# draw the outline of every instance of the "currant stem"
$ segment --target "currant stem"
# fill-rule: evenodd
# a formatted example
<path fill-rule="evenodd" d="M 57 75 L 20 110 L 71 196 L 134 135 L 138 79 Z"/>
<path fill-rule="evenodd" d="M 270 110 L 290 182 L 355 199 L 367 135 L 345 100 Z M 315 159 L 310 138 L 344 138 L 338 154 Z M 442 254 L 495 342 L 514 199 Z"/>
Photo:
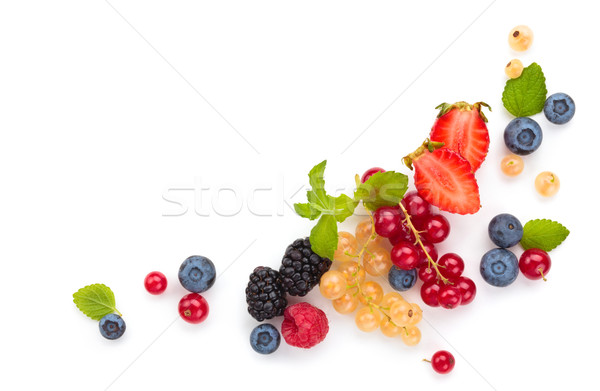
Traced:
<path fill-rule="evenodd" d="M 438 264 L 435 262 L 433 260 L 427 251 L 421 240 L 420 232 L 415 228 L 407 211 L 403 204 L 400 201 L 399 206 L 402 210 L 405 216 L 405 221 L 408 226 L 411 230 L 415 236 L 417 242 L 427 257 L 428 261 L 428 266 L 430 269 L 432 265 L 434 270 L 435 270 L 438 277 L 445 284 L 451 284 L 449 280 L 443 276 L 439 270 Z"/>
<path fill-rule="evenodd" d="M 371 221 L 371 234 L 357 255 L 353 255 L 349 254 L 350 256 L 358 258 L 357 269 L 354 275 L 358 275 L 361 267 L 360 262 L 361 258 L 365 252 L 370 253 L 368 246 L 372 240 L 376 237 L 374 219 L 372 214 L 368 209 L 367 212 Z M 391 318 L 384 311 L 384 307 L 383 307 L 371 302 L 372 298 L 364 294 L 359 283 L 358 282 L 350 287 L 357 287 L 357 293 L 361 295 L 367 302 L 367 304 L 372 312 L 373 308 L 378 309 L 383 315 L 387 317 L 392 324 Z"/>
<path fill-rule="evenodd" d="M 362 256 L 366 252 L 373 255 L 368 249 L 370 242 L 375 239 L 377 235 L 375 231 L 375 225 L 373 215 L 368 209 L 367 212 L 371 221 L 371 234 L 357 255 L 349 254 L 347 251 L 346 254 L 350 256 L 358 259 L 357 265 L 357 269 L 353 276 L 357 276 L 360 271 L 361 267 L 360 261 Z M 371 302 L 372 297 L 365 295 L 361 288 L 360 283 L 359 285 L 358 280 L 355 284 L 347 286 L 347 290 L 356 287 L 357 289 L 357 294 L 360 294 L 367 301 L 367 305 L 371 310 L 376 309 L 380 311 L 382 315 L 386 317 L 390 323 L 396 327 L 398 327 L 391 319 L 391 317 L 384 311 L 386 310 L 390 311 L 388 307 L 383 307 L 377 304 Z"/>
<path fill-rule="evenodd" d="M 431 363 L 431 361 L 427 359 L 423 359 L 422 361 L 426 362 Z"/>
<path fill-rule="evenodd" d="M 545 277 L 543 272 L 543 268 L 539 267 L 541 268 L 538 268 L 538 270 L 542 277 L 543 281 L 547 282 L 545 281 L 547 281 L 546 277 Z"/>

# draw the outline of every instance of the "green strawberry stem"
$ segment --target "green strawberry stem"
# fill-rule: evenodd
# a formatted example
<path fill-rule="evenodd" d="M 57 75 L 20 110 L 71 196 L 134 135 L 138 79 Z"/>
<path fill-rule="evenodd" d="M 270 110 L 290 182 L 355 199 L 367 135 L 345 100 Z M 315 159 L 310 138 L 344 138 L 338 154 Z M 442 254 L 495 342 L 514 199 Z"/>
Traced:
<path fill-rule="evenodd" d="M 419 231 L 415 228 L 407 211 L 403 204 L 399 202 L 399 206 L 402 210 L 405 216 L 405 221 L 408 226 L 411 230 L 415 236 L 417 242 L 427 257 L 428 259 L 428 266 L 430 269 L 433 265 L 433 269 L 435 270 L 438 277 L 444 284 L 452 284 L 448 279 L 441 274 L 439 267 L 437 263 L 433 261 L 422 242 Z"/>
<path fill-rule="evenodd" d="M 477 110 L 481 119 L 485 122 L 489 122 L 483 113 L 481 107 L 487 107 L 491 111 L 492 111 L 491 107 L 487 103 L 483 102 L 477 102 L 472 105 L 464 101 L 460 101 L 453 104 L 443 103 L 434 108 L 440 110 L 437 116 L 437 119 L 454 109 L 458 109 L 460 111 L 466 111 Z"/>
<path fill-rule="evenodd" d="M 427 151 L 432 152 L 444 146 L 444 142 L 437 142 L 426 139 L 421 146 L 420 146 L 413 152 L 402 158 L 403 163 L 411 170 L 413 170 L 412 162 L 420 156 Z"/>

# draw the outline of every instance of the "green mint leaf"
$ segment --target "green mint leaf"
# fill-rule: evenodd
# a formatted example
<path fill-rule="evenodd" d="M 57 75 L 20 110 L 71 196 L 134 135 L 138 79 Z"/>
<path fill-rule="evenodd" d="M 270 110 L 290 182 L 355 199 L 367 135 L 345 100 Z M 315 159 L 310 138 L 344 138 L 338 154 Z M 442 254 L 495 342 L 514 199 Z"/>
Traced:
<path fill-rule="evenodd" d="M 408 183 L 408 178 L 406 175 L 392 171 L 374 173 L 366 182 L 361 184 L 355 192 L 354 197 L 355 201 L 362 200 L 366 208 L 373 211 L 383 206 L 391 206 L 398 205 L 402 199 L 407 189 Z"/>
<path fill-rule="evenodd" d="M 305 218 L 312 220 L 319 218 L 318 222 L 311 231 L 310 237 L 311 247 L 314 252 L 322 257 L 333 259 L 333 254 L 337 248 L 338 240 L 337 222 L 342 222 L 347 218 L 352 215 L 359 201 L 343 194 L 337 197 L 333 197 L 327 194 L 324 188 L 325 186 L 324 173 L 327 161 L 325 160 L 312 168 L 309 173 L 309 181 L 311 188 L 307 193 L 308 203 L 298 203 L 294 204 L 294 208 L 297 214 Z"/>
<path fill-rule="evenodd" d="M 548 252 L 555 248 L 559 245 L 566 239 L 570 232 L 566 227 L 559 223 L 548 219 L 538 219 L 527 222 L 524 226 L 523 238 L 521 240 L 521 244 L 524 249 L 537 248 Z"/>
<path fill-rule="evenodd" d="M 116 313 L 120 314 L 116 307 L 114 294 L 110 288 L 103 284 L 92 284 L 82 288 L 73 294 L 73 300 L 76 306 L 87 316 L 95 320 L 99 320 L 107 314 Z"/>
<path fill-rule="evenodd" d="M 338 240 L 337 222 L 333 215 L 322 215 L 318 222 L 311 231 L 309 239 L 310 241 L 312 250 L 317 254 L 322 257 L 328 258 L 332 260 L 334 253 L 337 248 Z"/>
<path fill-rule="evenodd" d="M 307 191 L 307 198 L 311 206 L 319 211 L 324 212 L 329 211 L 333 211 L 334 207 L 334 199 L 323 191 L 322 194 L 320 191 L 316 191 L 312 190 Z"/>
<path fill-rule="evenodd" d="M 341 195 L 333 199 L 334 207 L 334 216 L 338 222 L 343 222 L 347 218 L 353 215 L 354 211 L 358 204 L 358 201 L 355 200 L 344 194 Z"/>
<path fill-rule="evenodd" d="M 329 206 L 324 187 L 325 187 L 324 173 L 326 166 L 327 160 L 325 160 L 320 163 L 314 166 L 310 171 L 308 175 L 311 188 L 307 195 L 307 197 L 310 203 L 314 203 L 320 205 L 325 208 Z"/>
<path fill-rule="evenodd" d="M 509 79 L 506 83 L 502 96 L 502 101 L 505 108 L 516 117 L 530 116 L 538 113 L 542 111 L 545 103 L 547 92 L 544 75 L 541 67 L 537 63 L 534 63 L 523 69 L 521 76 L 515 79 Z"/>
<path fill-rule="evenodd" d="M 345 195 L 341 195 L 337 197 L 333 197 L 327 194 L 324 188 L 325 184 L 324 177 L 324 172 L 327 162 L 326 160 L 313 167 L 309 173 L 309 181 L 311 188 L 307 193 L 308 203 L 299 203 L 294 205 L 295 210 L 300 216 L 313 220 L 322 215 L 333 215 L 338 221 L 342 222 L 348 217 L 352 215 L 358 203 L 351 198 Z"/>
<path fill-rule="evenodd" d="M 321 211 L 316 209 L 311 205 L 313 204 L 305 203 L 295 203 L 294 208 L 297 214 L 304 218 L 309 218 L 307 219 L 313 220 L 317 218 L 321 215 Z"/>

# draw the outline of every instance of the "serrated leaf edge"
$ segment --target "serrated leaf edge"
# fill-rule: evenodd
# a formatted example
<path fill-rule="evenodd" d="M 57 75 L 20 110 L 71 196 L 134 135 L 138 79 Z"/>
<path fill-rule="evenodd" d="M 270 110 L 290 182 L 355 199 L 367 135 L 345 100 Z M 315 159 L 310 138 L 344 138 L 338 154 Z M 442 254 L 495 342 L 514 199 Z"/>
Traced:
<path fill-rule="evenodd" d="M 94 320 L 100 320 L 104 316 L 110 313 L 114 313 L 121 314 L 116 307 L 116 302 L 115 298 L 114 293 L 107 285 L 99 283 L 90 284 L 80 288 L 77 292 L 73 293 L 73 301 L 77 308 L 85 315 L 90 318 Z M 77 301 L 78 297 L 81 297 L 84 293 L 86 289 L 90 289 L 90 290 L 99 300 L 94 300 L 90 298 L 89 300 L 95 303 L 100 307 L 110 309 L 111 311 L 99 317 L 91 315 L 82 309 Z M 112 305 L 107 305 L 103 303 L 101 297 L 95 289 L 91 291 L 90 287 L 99 286 L 106 288 L 107 289 L 100 289 L 105 296 L 108 302 L 112 302 Z M 110 296 L 106 293 L 110 291 Z"/>
<path fill-rule="evenodd" d="M 533 102 L 536 98 L 521 99 L 523 104 L 521 106 L 517 100 L 517 94 L 510 94 L 510 98 L 509 100 L 508 88 L 516 83 L 524 75 L 520 75 L 519 78 L 507 80 L 502 95 L 502 99 L 503 105 L 508 112 L 517 117 L 531 116 L 540 112 L 543 110 L 543 101 L 540 108 L 532 107 L 531 108 L 526 104 Z M 535 76 L 541 76 L 544 89 L 543 88 L 544 102 L 547 94 L 546 78 L 540 65 L 534 62 L 524 69 L 532 68 L 539 69 L 540 73 Z M 541 95 L 542 91 L 536 91 L 536 95 Z M 531 84 L 532 80 L 528 80 L 528 84 Z"/>
<path fill-rule="evenodd" d="M 565 231 L 566 233 L 565 237 L 557 244 L 555 246 L 547 247 L 547 249 L 542 249 L 545 251 L 550 252 L 564 242 L 570 234 L 570 230 L 559 222 L 549 219 L 536 219 L 528 221 L 524 226 L 523 225 L 524 230 L 527 224 L 541 222 L 548 222 L 557 225 Z M 523 244 L 525 237 L 520 241 L 521 246 L 526 250 L 532 248 L 537 248 L 534 246 L 529 247 Z M 540 235 L 536 237 L 544 237 L 544 235 Z M 534 241 L 530 239 L 529 240 L 525 240 L 525 242 L 530 241 Z M 546 236 L 551 236 L 550 234 Z"/>

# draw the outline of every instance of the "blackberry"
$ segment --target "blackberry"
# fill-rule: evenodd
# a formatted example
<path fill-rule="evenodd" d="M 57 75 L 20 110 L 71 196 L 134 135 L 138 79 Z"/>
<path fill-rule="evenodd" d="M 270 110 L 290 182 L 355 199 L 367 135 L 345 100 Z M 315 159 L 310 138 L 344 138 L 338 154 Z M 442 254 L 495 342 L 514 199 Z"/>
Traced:
<path fill-rule="evenodd" d="M 282 316 L 287 305 L 287 301 L 285 297 L 285 292 L 282 285 L 282 278 L 279 272 L 268 267 L 256 267 L 249 278 L 249 282 L 246 289 L 246 299 L 248 306 L 248 311 L 252 317 L 259 321 L 273 318 L 277 316 Z"/>
<path fill-rule="evenodd" d="M 283 287 L 286 292 L 293 296 L 304 296 L 318 284 L 322 275 L 329 270 L 332 263 L 328 258 L 323 258 L 313 252 L 308 238 L 298 239 L 288 246 L 283 257 L 280 272 L 283 278 Z"/>

